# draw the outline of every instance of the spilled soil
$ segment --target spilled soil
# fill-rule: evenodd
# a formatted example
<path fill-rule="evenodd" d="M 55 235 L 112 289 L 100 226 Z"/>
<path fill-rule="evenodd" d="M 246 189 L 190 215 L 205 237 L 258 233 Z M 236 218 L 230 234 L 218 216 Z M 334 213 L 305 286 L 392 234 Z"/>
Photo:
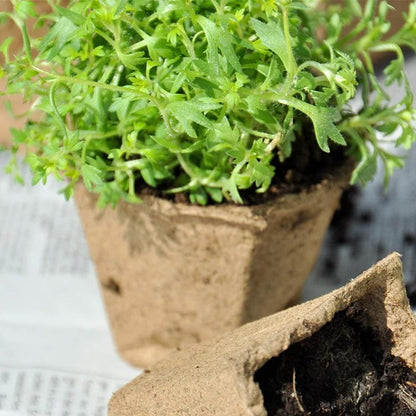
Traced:
<path fill-rule="evenodd" d="M 279 356 L 272 359 L 256 372 L 255 377 L 263 394 L 265 407 L 269 416 L 306 416 L 407 416 L 416 415 L 416 374 L 406 366 L 403 360 L 390 354 L 389 348 L 384 351 L 376 334 L 362 324 L 362 312 L 357 312 L 353 306 L 345 311 L 338 313 L 333 320 L 307 339 L 293 345 Z"/>

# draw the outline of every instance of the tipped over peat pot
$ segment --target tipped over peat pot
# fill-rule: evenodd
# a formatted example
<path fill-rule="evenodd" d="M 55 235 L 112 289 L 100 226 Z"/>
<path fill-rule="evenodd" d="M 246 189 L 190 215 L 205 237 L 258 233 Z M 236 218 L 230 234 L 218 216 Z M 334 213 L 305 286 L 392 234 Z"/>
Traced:
<path fill-rule="evenodd" d="M 279 311 L 298 300 L 302 287 L 316 260 L 324 234 L 338 204 L 343 189 L 348 182 L 352 166 L 345 164 L 325 179 L 302 192 L 282 195 L 260 205 L 245 206 L 222 204 L 202 207 L 144 195 L 142 204 L 120 203 L 114 210 L 110 208 L 103 210 L 96 208 L 96 198 L 80 184 L 76 190 L 76 201 L 102 290 L 115 342 L 121 355 L 133 364 L 146 367 L 161 359 L 169 350 L 206 340 L 238 327 L 245 323 Z"/>
<path fill-rule="evenodd" d="M 329 294 L 243 326 L 210 343 L 195 345 L 181 351 L 174 352 L 118 391 L 110 401 L 109 416 L 202 416 L 272 416 L 289 415 L 407 416 L 416 415 L 416 320 L 409 306 L 405 292 L 399 255 L 393 253 L 345 286 Z"/>

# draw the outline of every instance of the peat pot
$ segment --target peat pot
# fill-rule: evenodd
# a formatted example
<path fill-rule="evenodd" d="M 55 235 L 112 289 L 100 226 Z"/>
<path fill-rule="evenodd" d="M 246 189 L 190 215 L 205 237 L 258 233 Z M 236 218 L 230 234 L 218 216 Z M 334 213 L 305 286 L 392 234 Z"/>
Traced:
<path fill-rule="evenodd" d="M 114 339 L 120 354 L 133 364 L 146 367 L 163 357 L 169 350 L 209 339 L 248 322 L 281 310 L 297 301 L 304 282 L 315 263 L 325 231 L 339 202 L 340 196 L 349 179 L 351 166 L 344 166 L 321 182 L 298 194 L 285 194 L 261 205 L 243 206 L 224 204 L 204 207 L 173 202 L 145 195 L 141 204 L 120 203 L 116 209 L 108 208 L 103 210 L 96 208 L 96 197 L 86 191 L 83 185 L 78 185 L 75 193 L 77 205 L 101 287 Z"/>
<path fill-rule="evenodd" d="M 115 393 L 109 405 L 109 416 L 202 416 L 285 416 L 326 415 L 330 416 L 349 415 L 411 416 L 416 414 L 416 322 L 405 293 L 399 256 L 393 253 L 345 286 L 329 294 L 246 325 L 208 343 L 196 345 L 174 352 Z"/>

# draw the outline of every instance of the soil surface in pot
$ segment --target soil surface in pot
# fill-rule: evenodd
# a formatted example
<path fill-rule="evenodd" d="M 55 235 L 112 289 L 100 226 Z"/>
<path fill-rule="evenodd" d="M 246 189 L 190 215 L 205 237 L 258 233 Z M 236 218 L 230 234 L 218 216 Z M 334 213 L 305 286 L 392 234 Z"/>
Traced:
<path fill-rule="evenodd" d="M 306 190 L 332 175 L 340 166 L 347 163 L 351 164 L 351 159 L 346 155 L 344 147 L 332 143 L 331 154 L 323 152 L 316 143 L 312 127 L 306 123 L 305 131 L 301 133 L 297 139 L 292 145 L 292 155 L 283 162 L 280 162 L 277 156 L 273 159 L 274 174 L 271 184 L 267 191 L 263 193 L 258 193 L 255 186 L 244 190 L 240 190 L 240 194 L 244 205 L 253 205 L 262 204 L 277 197 L 277 196 L 290 193 L 299 193 L 304 190 Z M 165 184 L 161 184 L 159 188 L 152 188 L 143 182 L 136 184 L 136 193 L 139 195 L 149 195 L 170 200 L 179 203 L 190 203 L 187 193 L 166 193 L 163 189 Z M 216 204 L 210 199 L 207 204 Z M 180 169 L 175 176 L 180 177 Z"/>
<path fill-rule="evenodd" d="M 363 324 L 363 313 L 352 307 L 335 315 L 334 319 L 308 338 L 291 346 L 277 357 L 273 358 L 257 371 L 254 380 L 258 382 L 264 398 L 264 403 L 268 416 L 298 415 L 355 416 L 416 416 L 416 374 L 408 368 L 402 359 L 392 356 L 389 351 L 383 349 L 377 335 Z"/>

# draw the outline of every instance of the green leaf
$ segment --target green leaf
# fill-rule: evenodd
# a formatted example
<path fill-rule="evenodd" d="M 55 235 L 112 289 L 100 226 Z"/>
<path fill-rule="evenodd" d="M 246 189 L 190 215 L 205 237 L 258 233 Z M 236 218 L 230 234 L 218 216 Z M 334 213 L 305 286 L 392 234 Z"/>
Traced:
<path fill-rule="evenodd" d="M 209 129 L 212 127 L 212 123 L 195 107 L 194 103 L 182 101 L 178 102 L 172 102 L 166 107 L 179 122 L 184 131 L 192 138 L 196 138 L 197 136 L 196 132 L 192 126 L 192 122 L 193 122 Z"/>
<path fill-rule="evenodd" d="M 71 183 L 64 187 L 63 189 L 59 190 L 59 193 L 63 194 L 66 200 L 69 200 L 72 196 L 73 198 L 74 192 L 74 185 Z"/>
<path fill-rule="evenodd" d="M 297 85 L 296 85 L 298 89 L 302 90 L 306 89 L 307 90 L 313 90 L 316 86 L 317 83 L 314 75 L 309 72 L 303 71 L 302 72 L 298 74 L 297 80 Z"/>
<path fill-rule="evenodd" d="M 102 181 L 100 176 L 101 172 L 97 167 L 87 164 L 83 164 L 81 167 L 81 173 L 83 180 L 84 183 L 87 189 L 91 192 L 93 185 L 101 185 Z"/>
<path fill-rule="evenodd" d="M 203 206 L 207 204 L 208 200 L 208 196 L 204 189 L 205 188 L 200 187 L 198 188 L 190 191 L 190 199 L 191 203 L 198 203 L 198 204 Z"/>
<path fill-rule="evenodd" d="M 330 107 L 318 107 L 310 114 L 314 127 L 317 141 L 323 151 L 326 146 L 326 138 L 330 139 L 336 143 L 344 146 L 347 144 L 339 129 L 335 125 L 334 123 L 340 121 L 341 116 L 338 110 L 334 108 Z"/>
<path fill-rule="evenodd" d="M 225 182 L 222 189 L 223 193 L 224 193 L 230 197 L 232 201 L 239 203 L 243 203 L 243 201 L 238 190 L 238 188 L 233 177 L 232 177 L 225 181 Z"/>
<path fill-rule="evenodd" d="M 287 6 L 292 9 L 303 10 L 307 10 L 311 8 L 307 5 L 301 2 L 292 2 Z"/>
<path fill-rule="evenodd" d="M 215 93 L 219 90 L 219 88 L 217 84 L 201 77 L 197 77 L 192 81 L 192 85 L 193 85 L 197 88 L 201 89 L 208 97 L 215 97 Z"/>
<path fill-rule="evenodd" d="M 1 43 L 0 47 L 0 51 L 4 56 L 6 60 L 6 63 L 9 59 L 9 53 L 8 51 L 13 39 L 12 37 L 7 37 L 9 38 L 5 38 L 3 42 Z"/>
<path fill-rule="evenodd" d="M 223 194 L 220 188 L 207 188 L 209 187 L 205 188 L 206 191 L 213 201 L 217 203 L 221 203 L 223 200 Z"/>
<path fill-rule="evenodd" d="M 313 124 L 317 142 L 319 146 L 324 152 L 329 153 L 330 149 L 328 143 L 328 138 L 341 145 L 346 145 L 346 142 L 340 131 L 336 126 L 335 123 L 339 121 L 341 117 L 340 113 L 336 108 L 330 107 L 316 107 L 312 105 L 294 98 L 290 99 L 280 99 L 279 102 L 299 110 L 308 116 L 311 120 Z"/>
<path fill-rule="evenodd" d="M 115 15 L 117 15 L 121 13 L 125 8 L 129 0 L 119 0 L 118 3 L 119 3 L 117 9 L 115 11 Z"/>
<path fill-rule="evenodd" d="M 143 167 L 140 170 L 142 177 L 147 184 L 152 187 L 156 187 L 157 185 L 157 180 L 156 182 L 153 166 L 149 163 L 145 163 Z"/>
<path fill-rule="evenodd" d="M 275 126 L 279 126 L 279 123 L 273 115 L 266 107 L 263 100 L 261 98 L 254 95 L 250 95 L 252 96 L 247 97 L 246 101 L 248 105 L 248 110 L 250 114 L 252 114 L 255 119 L 260 122 L 266 124 L 270 124 Z"/>
<path fill-rule="evenodd" d="M 67 8 L 56 6 L 57 10 L 58 9 L 60 14 L 77 26 L 81 26 L 86 22 L 86 18 L 79 14 Z"/>
<path fill-rule="evenodd" d="M 233 40 L 232 36 L 214 23 L 205 17 L 200 15 L 197 19 L 198 22 L 204 31 L 208 42 L 208 51 L 207 49 L 208 58 L 218 69 L 220 63 L 217 50 L 219 49 L 230 65 L 238 72 L 243 72 L 240 63 L 232 44 Z"/>
<path fill-rule="evenodd" d="M 179 153 L 181 150 L 181 148 L 175 139 L 168 136 L 154 135 L 156 136 L 152 136 L 153 140 L 173 153 Z"/>
<path fill-rule="evenodd" d="M 389 65 L 384 69 L 384 73 L 386 77 L 386 85 L 390 85 L 394 83 L 396 80 L 400 80 L 404 77 L 403 68 L 403 60 L 401 59 L 396 59 L 391 61 L 390 61 Z"/>
<path fill-rule="evenodd" d="M 44 52 L 44 51 L 48 50 L 47 60 L 50 61 L 57 55 L 60 53 L 65 44 L 72 40 L 78 31 L 78 27 L 70 20 L 64 16 L 62 16 L 42 40 L 39 46 L 40 51 Z"/>
<path fill-rule="evenodd" d="M 263 45 L 275 53 L 280 59 L 288 72 L 289 66 L 290 54 L 287 47 L 283 30 L 281 26 L 276 22 L 271 21 L 267 23 L 264 23 L 258 20 L 253 18 L 251 22 L 256 33 Z"/>
<path fill-rule="evenodd" d="M 385 153 L 385 154 L 383 158 L 385 173 L 384 171 L 384 187 L 387 188 L 389 181 L 393 174 L 395 169 L 399 169 L 403 168 L 404 164 L 404 160 L 403 157 L 391 154 L 392 153 Z"/>
<path fill-rule="evenodd" d="M 24 50 L 8 55 L 10 40 L 4 39 L 0 48 L 7 59 L 0 71 L 7 87 L 0 95 L 18 94 L 34 106 L 38 113 L 35 120 L 28 120 L 24 128 L 13 134 L 13 151 L 23 148 L 33 152 L 27 159 L 33 173 L 33 182 L 45 181 L 52 175 L 71 184 L 62 191 L 69 198 L 72 185 L 82 177 L 88 187 L 99 193 L 99 204 L 115 204 L 120 200 L 136 202 L 135 185 L 143 182 L 164 192 L 186 192 L 194 203 L 220 202 L 224 199 L 242 203 L 241 190 L 250 188 L 257 192 L 267 191 L 274 174 L 274 168 L 290 157 L 297 159 L 304 132 L 315 138 L 322 152 L 332 151 L 331 141 L 346 146 L 346 153 L 357 156 L 358 166 L 353 179 L 365 183 L 374 174 L 375 154 L 383 160 L 387 177 L 403 162 L 382 150 L 380 132 L 393 135 L 389 140 L 401 150 L 409 149 L 416 140 L 414 121 L 416 112 L 413 93 L 403 68 L 403 46 L 416 49 L 416 3 L 412 2 L 402 28 L 396 33 L 388 33 L 388 7 L 385 1 L 370 0 L 363 13 L 358 0 L 349 0 L 312 7 L 313 0 L 255 1 L 191 0 L 87 0 L 66 2 L 50 1 L 53 11 L 34 20 L 34 1 L 12 0 L 16 7 L 15 12 L 0 13 L 0 25 L 13 20 L 22 31 Z M 373 53 L 394 51 L 397 57 L 386 66 L 384 78 L 374 71 Z M 402 97 L 399 103 L 389 102 L 387 83 L 400 90 Z M 362 92 L 362 109 L 349 105 L 357 90 Z M 32 36 L 31 24 L 43 27 L 46 34 L 39 38 Z"/>
<path fill-rule="evenodd" d="M 411 125 L 407 123 L 403 123 L 401 126 L 402 131 L 399 137 L 396 142 L 396 146 L 402 146 L 404 149 L 409 150 L 415 142 L 416 140 L 416 135 L 415 128 Z"/>
<path fill-rule="evenodd" d="M 14 7 L 14 9 L 17 15 L 21 18 L 25 20 L 29 17 L 37 17 L 37 15 L 34 2 L 29 0 L 20 0 L 16 1 L 13 1 Z"/>
<path fill-rule="evenodd" d="M 376 173 L 377 169 L 377 156 L 375 153 L 371 155 L 366 154 L 357 166 L 353 172 L 351 180 L 351 184 L 356 184 L 358 183 L 364 186 L 367 183 L 373 179 Z"/>

